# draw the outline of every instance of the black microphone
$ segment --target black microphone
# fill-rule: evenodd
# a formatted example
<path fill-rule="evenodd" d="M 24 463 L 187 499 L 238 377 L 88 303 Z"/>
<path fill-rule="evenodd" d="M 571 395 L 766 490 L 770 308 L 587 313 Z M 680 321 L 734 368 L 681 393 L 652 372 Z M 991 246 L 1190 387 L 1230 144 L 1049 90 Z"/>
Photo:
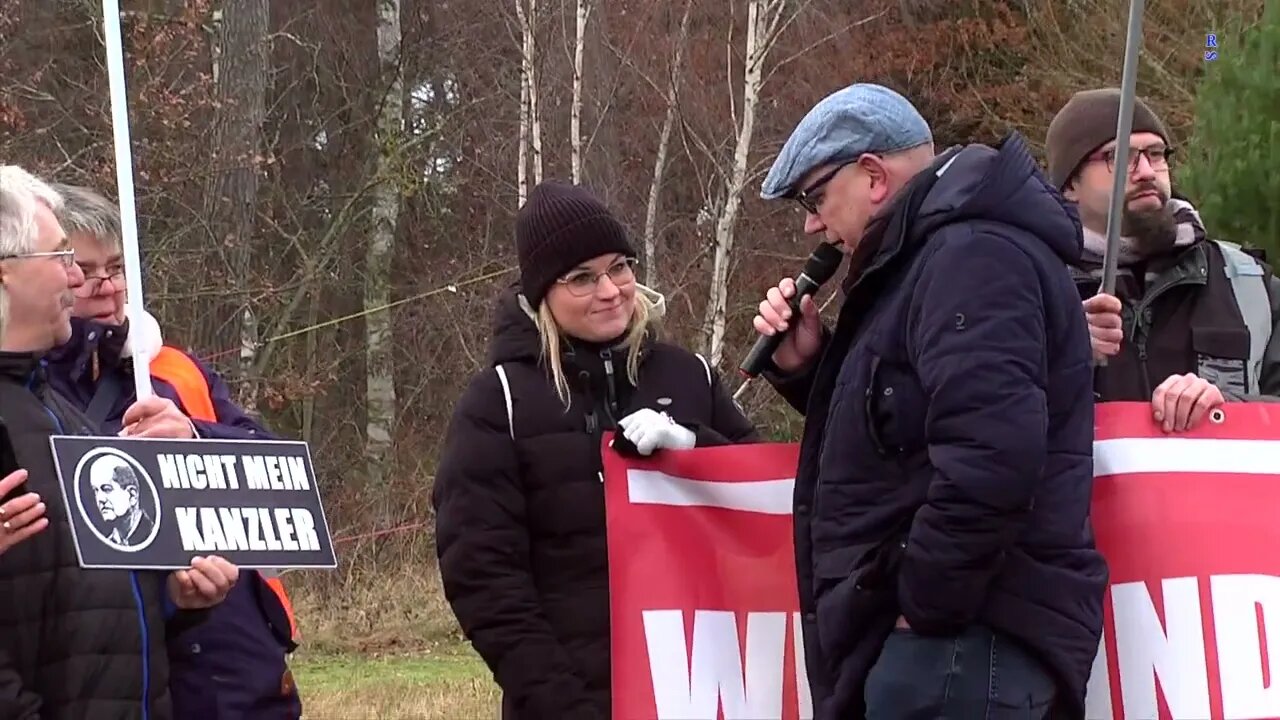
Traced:
<path fill-rule="evenodd" d="M 803 297 L 815 293 L 819 287 L 833 276 L 843 260 L 843 253 L 833 244 L 823 241 L 810 255 L 800 275 L 795 278 L 796 294 L 789 300 L 792 314 L 787 331 L 770 335 L 761 335 L 739 367 L 740 373 L 748 378 L 754 378 L 764 370 L 787 333 L 794 331 L 799 324 L 801 317 L 800 304 Z"/>

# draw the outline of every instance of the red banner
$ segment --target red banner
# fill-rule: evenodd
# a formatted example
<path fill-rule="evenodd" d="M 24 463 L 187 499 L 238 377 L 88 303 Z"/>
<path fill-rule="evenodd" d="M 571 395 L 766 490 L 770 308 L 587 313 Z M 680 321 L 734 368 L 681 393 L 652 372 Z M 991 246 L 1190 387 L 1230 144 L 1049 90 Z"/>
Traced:
<path fill-rule="evenodd" d="M 812 718 L 799 631 L 791 516 L 792 494 L 798 449 L 796 445 L 764 444 L 661 453 L 652 460 L 627 461 L 608 449 L 604 454 L 612 608 L 613 702 L 615 719 Z"/>
<path fill-rule="evenodd" d="M 1280 469 L 1280 405 L 1230 403 L 1221 417 L 1188 434 L 1165 435 L 1150 420 L 1150 408 L 1144 404 L 1100 405 L 1097 417 L 1093 519 L 1098 545 L 1110 564 L 1111 584 L 1107 594 L 1105 635 L 1091 679 L 1087 717 L 1105 720 L 1280 718 L 1280 647 L 1268 653 L 1268 635 L 1280 635 Z"/>
<path fill-rule="evenodd" d="M 1146 404 L 1111 404 L 1098 406 L 1093 527 L 1111 568 L 1104 637 L 1089 687 L 1088 720 L 1280 718 L 1280 650 L 1269 652 L 1268 633 L 1280 633 L 1280 482 L 1280 406 L 1231 403 L 1225 414 L 1192 433 L 1168 436 L 1152 424 Z M 812 718 L 798 624 L 790 509 L 797 446 L 766 444 L 663 453 L 653 460 L 632 461 L 604 452 L 612 601 L 614 717 L 663 719 Z"/>

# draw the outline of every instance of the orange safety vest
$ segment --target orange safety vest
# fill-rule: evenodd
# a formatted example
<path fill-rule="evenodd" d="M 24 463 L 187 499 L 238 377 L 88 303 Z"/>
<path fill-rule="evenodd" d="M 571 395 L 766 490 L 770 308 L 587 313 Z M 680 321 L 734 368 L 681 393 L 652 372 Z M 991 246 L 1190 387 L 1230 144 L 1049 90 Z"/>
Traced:
<path fill-rule="evenodd" d="M 153 376 L 171 385 L 176 391 L 183 408 L 189 417 L 208 422 L 218 422 L 207 380 L 200 368 L 186 353 L 168 346 L 163 346 L 150 363 L 150 371 Z M 278 573 L 274 570 L 260 569 L 259 574 L 278 598 L 289 620 L 291 637 L 295 643 L 301 638 L 292 606 Z"/>

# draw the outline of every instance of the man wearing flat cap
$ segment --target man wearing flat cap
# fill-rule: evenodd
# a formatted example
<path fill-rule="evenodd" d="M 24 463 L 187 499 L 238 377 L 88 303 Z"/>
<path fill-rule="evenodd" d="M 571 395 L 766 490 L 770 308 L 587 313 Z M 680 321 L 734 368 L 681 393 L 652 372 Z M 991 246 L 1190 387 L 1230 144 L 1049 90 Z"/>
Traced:
<path fill-rule="evenodd" d="M 762 187 L 764 199 L 790 198 L 803 208 L 805 232 L 842 247 L 851 260 L 835 328 L 824 328 L 812 298 L 805 298 L 796 317 L 787 308 L 796 286 L 787 278 L 769 291 L 753 323 L 761 333 L 789 332 L 765 375 L 806 420 L 794 496 L 795 541 L 806 660 L 817 720 L 924 718 L 1083 718 L 1083 697 L 1103 626 L 1102 600 L 1109 573 L 1090 532 L 1093 416 L 1088 330 L 1067 268 L 1081 253 L 1081 226 L 1073 208 L 1048 184 L 1016 132 L 994 148 L 976 144 L 953 147 L 935 156 L 929 126 L 907 99 L 883 86 L 856 83 L 824 98 L 802 119 L 780 152 Z"/>
<path fill-rule="evenodd" d="M 1069 200 L 1077 201 L 1084 230 L 1084 252 L 1072 268 L 1085 307 L 1095 356 L 1110 358 L 1097 372 L 1095 388 L 1097 401 L 1150 401 L 1154 420 L 1167 432 L 1182 432 L 1203 423 L 1213 409 L 1230 400 L 1280 401 L 1280 348 L 1274 328 L 1280 316 L 1280 283 L 1266 265 L 1234 244 L 1208 239 L 1200 216 L 1190 202 L 1173 195 L 1170 164 L 1173 148 L 1163 122 L 1141 99 L 1135 99 L 1129 156 L 1125 162 L 1117 162 L 1115 131 L 1120 104 L 1119 89 L 1105 88 L 1076 92 L 1054 118 L 1047 132 L 1046 145 L 1050 178 Z M 1107 222 L 1114 172 L 1127 172 L 1114 295 L 1099 293 L 1106 242 Z"/>

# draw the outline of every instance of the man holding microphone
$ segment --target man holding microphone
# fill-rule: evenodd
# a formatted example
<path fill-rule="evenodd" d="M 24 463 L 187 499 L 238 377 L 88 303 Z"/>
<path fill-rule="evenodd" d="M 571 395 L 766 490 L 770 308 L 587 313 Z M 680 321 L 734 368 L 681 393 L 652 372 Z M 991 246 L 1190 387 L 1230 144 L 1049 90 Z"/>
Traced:
<path fill-rule="evenodd" d="M 806 419 L 795 489 L 795 540 L 806 659 L 817 719 L 964 717 L 1007 718 L 1082 717 L 1085 686 L 1099 643 L 1107 568 L 1094 544 L 1089 522 L 1093 418 L 1088 330 L 1066 266 L 1082 252 L 1078 216 L 1042 176 L 1016 133 L 994 148 L 974 144 L 934 154 L 930 128 L 908 100 L 883 86 L 856 83 L 825 98 L 806 115 L 782 149 L 762 187 L 764 199 L 793 198 L 805 211 L 805 231 L 839 247 L 850 257 L 842 307 L 834 330 L 824 329 L 811 296 L 792 309 L 796 284 L 787 278 L 769 291 L 753 323 L 761 334 L 787 333 L 764 375 Z"/>

